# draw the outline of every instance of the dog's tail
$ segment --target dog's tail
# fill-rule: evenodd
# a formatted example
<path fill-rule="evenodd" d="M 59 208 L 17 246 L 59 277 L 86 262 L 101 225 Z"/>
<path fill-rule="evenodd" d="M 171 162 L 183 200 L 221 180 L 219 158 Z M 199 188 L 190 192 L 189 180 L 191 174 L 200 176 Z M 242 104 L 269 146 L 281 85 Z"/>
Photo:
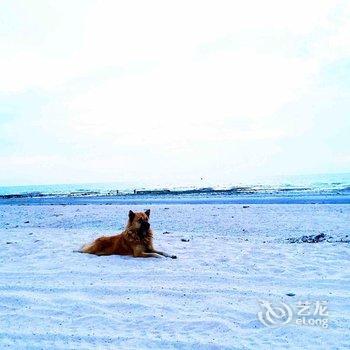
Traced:
<path fill-rule="evenodd" d="M 92 244 L 87 244 L 83 245 L 79 250 L 73 250 L 73 252 L 82 253 L 89 253 L 92 246 Z"/>

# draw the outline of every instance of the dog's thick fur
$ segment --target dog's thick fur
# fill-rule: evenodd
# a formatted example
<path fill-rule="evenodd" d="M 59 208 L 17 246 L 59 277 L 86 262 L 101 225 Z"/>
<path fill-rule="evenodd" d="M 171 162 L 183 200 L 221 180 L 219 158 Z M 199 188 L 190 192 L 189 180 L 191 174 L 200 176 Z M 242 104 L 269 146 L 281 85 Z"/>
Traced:
<path fill-rule="evenodd" d="M 90 244 L 84 245 L 79 252 L 100 255 L 130 255 L 136 257 L 167 257 L 176 258 L 176 256 L 172 256 L 160 251 L 156 251 L 153 247 L 153 234 L 149 224 L 150 210 L 146 210 L 145 212 L 134 212 L 130 210 L 129 213 L 129 217 L 127 225 L 123 232 L 114 236 L 105 236 L 98 238 Z"/>

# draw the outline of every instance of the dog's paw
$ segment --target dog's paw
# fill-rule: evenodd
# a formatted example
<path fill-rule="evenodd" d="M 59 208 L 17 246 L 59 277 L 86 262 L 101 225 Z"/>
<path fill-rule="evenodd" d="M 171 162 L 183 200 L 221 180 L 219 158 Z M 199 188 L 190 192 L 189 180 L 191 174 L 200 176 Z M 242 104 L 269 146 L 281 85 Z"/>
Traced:
<path fill-rule="evenodd" d="M 173 259 L 177 259 L 177 256 L 175 255 L 171 255 L 172 260 Z"/>

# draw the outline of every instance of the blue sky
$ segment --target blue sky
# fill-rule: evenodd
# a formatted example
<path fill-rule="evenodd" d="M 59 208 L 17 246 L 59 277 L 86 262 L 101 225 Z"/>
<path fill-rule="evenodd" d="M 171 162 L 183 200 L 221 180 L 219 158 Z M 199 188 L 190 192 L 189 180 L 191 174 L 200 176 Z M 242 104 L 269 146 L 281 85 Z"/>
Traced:
<path fill-rule="evenodd" d="M 208 183 L 222 184 L 253 177 L 280 174 L 299 174 L 349 171 L 350 91 L 350 3 L 346 1 L 167 1 L 12 1 L 1 1 L 0 11 L 0 185 L 120 181 L 154 184 L 196 184 L 202 176 Z"/>

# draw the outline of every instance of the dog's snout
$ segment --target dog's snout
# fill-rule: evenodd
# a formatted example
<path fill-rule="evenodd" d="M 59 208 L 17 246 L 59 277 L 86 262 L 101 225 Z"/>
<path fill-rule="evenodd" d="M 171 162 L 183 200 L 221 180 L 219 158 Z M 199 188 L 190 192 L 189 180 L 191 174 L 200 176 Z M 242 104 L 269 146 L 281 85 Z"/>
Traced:
<path fill-rule="evenodd" d="M 146 221 L 142 220 L 141 223 L 141 227 L 145 229 L 149 229 L 150 228 L 150 224 Z"/>
<path fill-rule="evenodd" d="M 147 222 L 143 222 L 143 227 L 147 230 L 150 228 L 150 224 Z"/>

